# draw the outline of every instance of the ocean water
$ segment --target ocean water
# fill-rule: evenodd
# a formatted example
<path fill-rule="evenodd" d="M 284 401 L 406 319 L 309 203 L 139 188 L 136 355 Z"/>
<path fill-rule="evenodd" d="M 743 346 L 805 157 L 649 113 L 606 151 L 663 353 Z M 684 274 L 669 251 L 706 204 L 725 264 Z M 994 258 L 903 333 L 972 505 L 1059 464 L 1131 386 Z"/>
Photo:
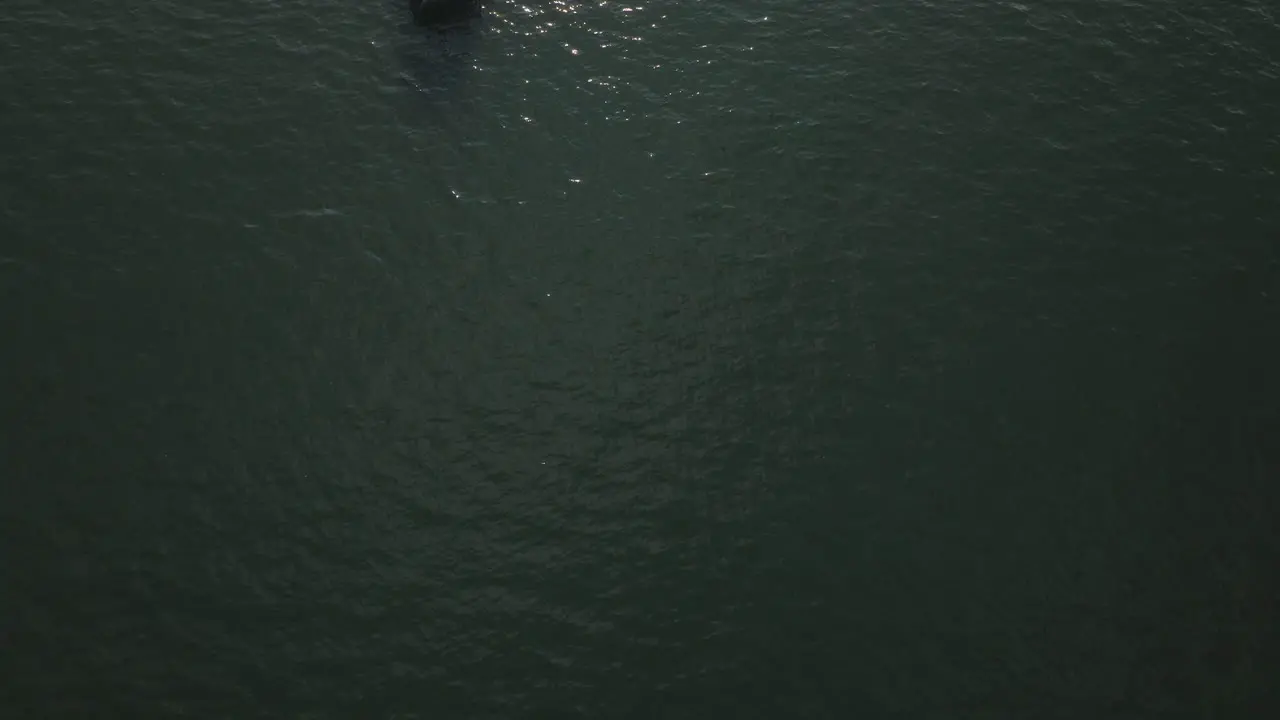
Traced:
<path fill-rule="evenodd" d="M 481 23 L 447 34 L 412 27 L 403 3 L 379 0 L 53 3 L 7 0 L 0 30 L 0 718 L 1252 718 L 1276 700 L 1280 444 L 1280 12 L 1266 1 L 1105 0 L 532 1 L 489 0 Z"/>

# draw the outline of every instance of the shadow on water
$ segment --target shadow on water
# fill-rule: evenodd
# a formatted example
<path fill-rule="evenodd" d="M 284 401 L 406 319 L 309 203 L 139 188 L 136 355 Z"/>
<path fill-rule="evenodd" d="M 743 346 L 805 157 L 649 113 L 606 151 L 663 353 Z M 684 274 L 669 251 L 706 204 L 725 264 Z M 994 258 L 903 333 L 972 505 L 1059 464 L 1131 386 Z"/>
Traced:
<path fill-rule="evenodd" d="M 394 40 L 394 52 L 398 75 L 404 88 L 432 98 L 455 98 L 460 95 L 473 68 L 475 50 L 483 29 L 483 18 L 479 17 L 443 24 L 422 26 L 415 23 L 406 3 L 400 0 L 395 2 L 396 36 Z"/>

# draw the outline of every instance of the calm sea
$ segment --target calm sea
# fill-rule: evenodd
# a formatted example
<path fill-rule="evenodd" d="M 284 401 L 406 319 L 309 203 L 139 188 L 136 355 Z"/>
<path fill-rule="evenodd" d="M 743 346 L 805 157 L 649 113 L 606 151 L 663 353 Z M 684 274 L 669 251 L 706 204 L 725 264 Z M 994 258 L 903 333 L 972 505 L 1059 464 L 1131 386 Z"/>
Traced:
<path fill-rule="evenodd" d="M 4 2 L 0 42 L 0 717 L 524 720 L 1257 718 L 1278 697 L 1280 624 L 1280 11 L 1269 0 L 809 0 L 636 0 L 489 0 L 482 23 L 448 35 L 413 27 L 399 0 Z"/>

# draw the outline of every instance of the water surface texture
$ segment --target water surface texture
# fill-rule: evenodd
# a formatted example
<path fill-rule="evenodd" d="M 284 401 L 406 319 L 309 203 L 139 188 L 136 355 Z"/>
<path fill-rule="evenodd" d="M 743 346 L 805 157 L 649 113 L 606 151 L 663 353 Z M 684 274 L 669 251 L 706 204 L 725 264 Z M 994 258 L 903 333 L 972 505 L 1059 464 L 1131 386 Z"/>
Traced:
<path fill-rule="evenodd" d="M 5 2 L 0 38 L 0 718 L 702 719 L 707 718 L 1253 718 L 1276 697 L 1280 489 L 1280 12 L 1263 0 L 977 0 L 489 1 L 482 24 L 444 36 L 412 26 L 399 0 Z"/>

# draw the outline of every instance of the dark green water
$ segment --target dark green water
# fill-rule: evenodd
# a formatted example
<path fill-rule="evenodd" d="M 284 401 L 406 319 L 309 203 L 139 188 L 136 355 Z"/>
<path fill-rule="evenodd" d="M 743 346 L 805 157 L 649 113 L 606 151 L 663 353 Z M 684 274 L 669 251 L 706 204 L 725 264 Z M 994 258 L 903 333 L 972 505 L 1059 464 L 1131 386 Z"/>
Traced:
<path fill-rule="evenodd" d="M 6 0 L 0 33 L 0 719 L 59 718 L 1255 718 L 1276 699 L 1280 547 L 1280 13 L 1269 2 L 849 0 L 646 3 L 491 0 L 484 27 L 445 39 L 411 28 L 399 1 L 61 2 Z"/>

